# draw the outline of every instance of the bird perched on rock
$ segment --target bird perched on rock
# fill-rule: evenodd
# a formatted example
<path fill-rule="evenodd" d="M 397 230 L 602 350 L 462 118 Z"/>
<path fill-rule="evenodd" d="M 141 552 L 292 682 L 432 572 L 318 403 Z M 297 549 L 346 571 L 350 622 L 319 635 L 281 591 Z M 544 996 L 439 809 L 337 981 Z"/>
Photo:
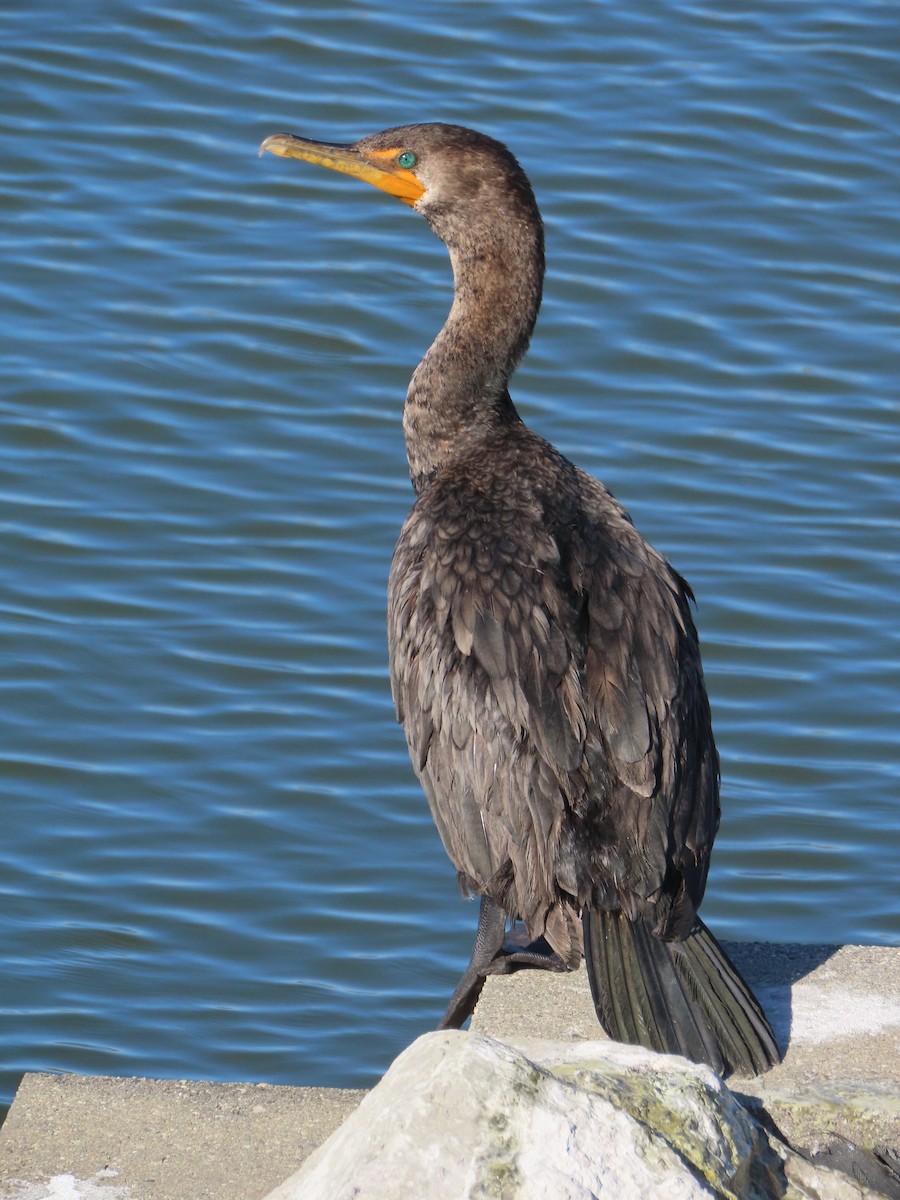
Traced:
<path fill-rule="evenodd" d="M 698 915 L 719 817 L 718 764 L 688 584 L 641 535 L 614 496 L 524 424 L 508 392 L 508 381 L 528 346 L 540 305 L 544 267 L 543 227 L 530 182 L 506 146 L 471 129 L 442 123 L 386 129 L 350 145 L 333 145 L 279 133 L 265 139 L 260 150 L 308 161 L 367 181 L 413 206 L 450 250 L 455 294 L 447 320 L 411 377 L 402 418 L 415 503 L 399 537 L 390 573 L 388 626 L 392 691 L 412 760 L 443 842 L 465 892 L 481 898 L 475 950 L 440 1025 L 457 1028 L 470 1016 L 487 976 L 529 965 L 571 970 L 584 956 L 598 1018 L 611 1037 L 710 1063 L 717 1071 L 761 1072 L 779 1059 L 778 1047 L 759 1004 Z M 508 941 L 507 925 L 524 922 L 528 945 Z"/>

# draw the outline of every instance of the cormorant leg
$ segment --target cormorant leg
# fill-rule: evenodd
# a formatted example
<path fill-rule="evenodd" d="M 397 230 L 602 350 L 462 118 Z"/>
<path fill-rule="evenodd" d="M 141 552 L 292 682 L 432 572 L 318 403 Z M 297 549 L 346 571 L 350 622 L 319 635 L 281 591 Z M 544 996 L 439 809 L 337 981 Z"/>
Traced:
<path fill-rule="evenodd" d="M 568 969 L 560 958 L 549 947 L 545 950 L 536 949 L 538 942 L 522 949 L 504 950 L 507 916 L 493 900 L 483 896 L 481 900 L 475 943 L 469 963 L 449 1002 L 437 1029 L 460 1028 L 471 1015 L 483 989 L 487 976 L 494 974 L 507 974 L 526 966 L 561 971 Z"/>
<path fill-rule="evenodd" d="M 502 950 L 506 929 L 506 916 L 502 909 L 487 897 L 481 897 L 475 943 L 469 963 L 449 1002 L 437 1029 L 459 1029 L 471 1015 L 484 986 L 489 966 Z"/>

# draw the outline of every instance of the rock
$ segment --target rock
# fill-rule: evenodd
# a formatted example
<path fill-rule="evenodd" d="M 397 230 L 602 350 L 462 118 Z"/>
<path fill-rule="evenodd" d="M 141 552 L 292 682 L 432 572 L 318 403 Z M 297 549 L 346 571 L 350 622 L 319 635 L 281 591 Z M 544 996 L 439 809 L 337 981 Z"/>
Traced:
<path fill-rule="evenodd" d="M 873 1154 L 900 1154 L 900 947 L 727 943 L 726 950 L 763 1005 L 785 1054 L 784 1062 L 758 1078 L 729 1077 L 728 1086 L 754 1114 L 764 1114 L 763 1123 L 810 1158 L 827 1153 L 835 1143 L 849 1143 Z M 518 1045 L 524 1038 L 547 1038 L 571 1041 L 602 1039 L 583 966 L 566 974 L 525 970 L 488 979 L 470 1026 L 471 1031 Z"/>
<path fill-rule="evenodd" d="M 403 1053 L 342 1127 L 266 1200 L 469 1200 L 597 1200 L 689 1200 L 716 1195 L 734 1200 L 794 1200 L 813 1195 L 857 1200 L 875 1195 L 845 1177 L 803 1161 L 785 1148 L 775 1146 L 712 1070 L 680 1059 L 610 1042 L 522 1044 L 518 1049 L 489 1037 L 449 1031 L 424 1035 Z"/>

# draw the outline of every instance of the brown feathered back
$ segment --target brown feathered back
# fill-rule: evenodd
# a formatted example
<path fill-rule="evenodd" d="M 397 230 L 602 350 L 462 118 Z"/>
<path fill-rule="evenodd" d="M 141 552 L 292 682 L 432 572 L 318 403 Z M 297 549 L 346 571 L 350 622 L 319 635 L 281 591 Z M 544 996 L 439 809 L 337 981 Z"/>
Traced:
<path fill-rule="evenodd" d="M 577 916 L 587 902 L 643 915 L 662 937 L 685 936 L 702 897 L 718 813 L 717 762 L 686 584 L 646 542 L 611 495 L 519 422 L 494 437 L 485 437 L 423 489 L 397 543 L 389 585 L 389 641 L 393 693 L 414 762 L 449 856 L 466 890 L 489 895 L 512 916 L 521 916 L 533 938 L 544 934 L 565 961 L 577 961 L 580 951 Z"/>

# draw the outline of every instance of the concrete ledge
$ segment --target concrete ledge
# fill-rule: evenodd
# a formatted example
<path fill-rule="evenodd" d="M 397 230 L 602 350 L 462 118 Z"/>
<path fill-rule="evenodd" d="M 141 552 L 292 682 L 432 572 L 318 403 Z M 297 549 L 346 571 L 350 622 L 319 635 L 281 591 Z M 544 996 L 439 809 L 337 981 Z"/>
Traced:
<path fill-rule="evenodd" d="M 288 1176 L 354 1111 L 366 1092 L 339 1089 L 40 1074 L 25 1075 L 0 1134 L 0 1199 L 5 1200 L 146 1200 L 250 1200 L 264 1195 Z"/>
<path fill-rule="evenodd" d="M 85 1077 L 26 1074 L 0 1136 L 0 1200 L 249 1200 L 262 1196 L 297 1169 L 358 1104 L 364 1093 L 333 1089 Z M 844 1139 L 900 1157 L 900 949 L 823 946 L 728 945 L 728 949 L 766 1007 L 781 1043 L 789 1045 L 784 1063 L 758 1080 L 730 1080 L 729 1085 L 794 1145 L 815 1154 Z M 512 1043 L 533 1039 L 594 1039 L 600 1037 L 583 970 L 564 977 L 525 971 L 489 982 L 472 1024 L 474 1029 Z"/>

